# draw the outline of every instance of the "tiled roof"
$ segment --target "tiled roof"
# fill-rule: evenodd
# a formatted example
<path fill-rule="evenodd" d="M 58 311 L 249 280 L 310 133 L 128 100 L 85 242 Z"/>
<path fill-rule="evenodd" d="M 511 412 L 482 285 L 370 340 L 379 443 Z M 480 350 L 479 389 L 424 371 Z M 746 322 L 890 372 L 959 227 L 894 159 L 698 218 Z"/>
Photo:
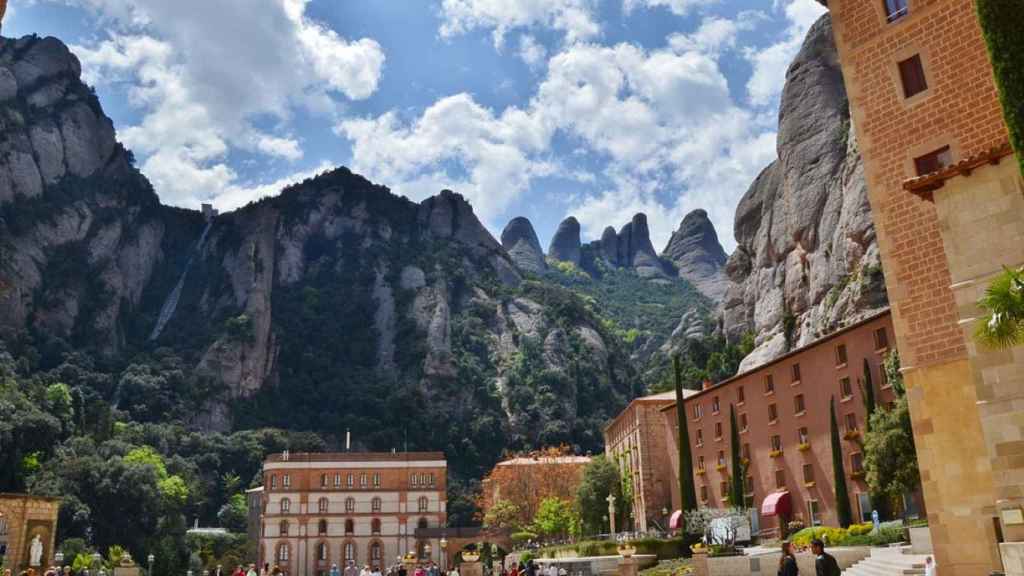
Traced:
<path fill-rule="evenodd" d="M 1013 150 L 1008 142 L 1000 146 L 978 153 L 935 172 L 906 180 L 903 185 L 904 189 L 929 201 L 933 201 L 933 192 L 943 187 L 946 181 L 959 175 L 968 176 L 976 169 L 987 164 L 998 164 L 1005 157 L 1013 154 Z"/>
<path fill-rule="evenodd" d="M 535 457 L 527 456 L 522 456 L 503 461 L 497 464 L 497 466 L 516 466 L 527 465 L 550 464 L 586 464 L 590 462 L 591 458 L 587 456 L 539 456 Z"/>

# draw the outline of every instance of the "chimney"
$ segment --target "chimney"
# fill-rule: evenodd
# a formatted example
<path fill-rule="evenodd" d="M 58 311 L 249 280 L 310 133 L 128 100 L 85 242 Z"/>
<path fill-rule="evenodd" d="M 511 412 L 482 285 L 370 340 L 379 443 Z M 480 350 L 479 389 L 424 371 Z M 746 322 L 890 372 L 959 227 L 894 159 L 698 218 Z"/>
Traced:
<path fill-rule="evenodd" d="M 707 379 L 703 381 L 703 389 L 706 390 L 714 386 L 714 383 L 709 379 Z"/>

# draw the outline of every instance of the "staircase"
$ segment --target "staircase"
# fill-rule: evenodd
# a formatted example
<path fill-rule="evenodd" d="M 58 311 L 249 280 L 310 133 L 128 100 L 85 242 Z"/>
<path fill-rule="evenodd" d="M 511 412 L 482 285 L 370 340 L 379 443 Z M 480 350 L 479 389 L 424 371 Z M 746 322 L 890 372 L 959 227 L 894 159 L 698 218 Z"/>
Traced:
<path fill-rule="evenodd" d="M 924 575 L 926 555 L 915 555 L 903 553 L 910 547 L 891 547 L 887 548 L 873 548 L 870 556 L 861 561 L 841 573 L 845 576 L 901 576 Z"/>

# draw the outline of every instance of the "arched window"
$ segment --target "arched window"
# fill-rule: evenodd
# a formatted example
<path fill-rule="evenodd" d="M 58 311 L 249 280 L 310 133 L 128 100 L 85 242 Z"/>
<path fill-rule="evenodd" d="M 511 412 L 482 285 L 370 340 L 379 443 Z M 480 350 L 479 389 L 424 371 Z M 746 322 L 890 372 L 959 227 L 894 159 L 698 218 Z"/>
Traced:
<path fill-rule="evenodd" d="M 328 545 L 322 542 L 317 545 L 317 560 L 326 562 L 328 559 Z"/>
<path fill-rule="evenodd" d="M 276 489 L 277 487 L 277 476 L 275 475 L 271 475 L 270 480 L 270 488 L 272 489 Z"/>
<path fill-rule="evenodd" d="M 345 500 L 345 512 L 350 513 L 355 512 L 355 498 L 350 497 Z"/>
<path fill-rule="evenodd" d="M 378 496 L 372 499 L 371 506 L 373 512 L 380 512 L 382 508 L 382 501 Z"/>
<path fill-rule="evenodd" d="M 423 496 L 418 499 L 418 511 L 425 512 L 429 510 L 429 501 L 427 497 Z"/>
<path fill-rule="evenodd" d="M 290 513 L 290 505 L 291 503 L 289 498 L 283 498 L 280 503 L 280 508 L 282 513 Z"/>
<path fill-rule="evenodd" d="M 371 543 L 369 551 L 370 559 L 371 563 L 374 568 L 379 568 L 381 564 L 382 560 L 382 547 L 380 542 L 375 541 Z"/>
<path fill-rule="evenodd" d="M 428 528 L 428 520 L 425 518 L 420 518 L 417 525 L 419 529 L 424 529 Z"/>
<path fill-rule="evenodd" d="M 351 519 L 347 519 L 345 522 L 345 533 L 348 534 L 353 534 L 354 532 L 354 521 Z"/>
<path fill-rule="evenodd" d="M 368 475 L 365 473 L 361 473 L 360 476 L 360 487 L 362 488 L 366 488 L 368 484 Z"/>
<path fill-rule="evenodd" d="M 285 543 L 278 546 L 278 552 L 277 556 L 278 562 L 284 563 L 288 561 L 290 556 L 290 548 L 289 544 Z"/>
<path fill-rule="evenodd" d="M 318 535 L 327 535 L 328 525 L 327 520 L 321 519 L 318 523 Z"/>
<path fill-rule="evenodd" d="M 320 480 L 320 484 L 322 488 L 326 488 L 328 485 L 328 476 L 326 473 L 322 474 L 321 475 Z"/>
<path fill-rule="evenodd" d="M 327 513 L 329 509 L 329 502 L 327 498 L 320 498 L 318 501 L 318 508 L 319 512 L 323 513 Z"/>
<path fill-rule="evenodd" d="M 372 520 L 371 526 L 373 534 L 378 535 L 381 533 L 381 520 L 376 518 Z"/>
<path fill-rule="evenodd" d="M 289 534 L 289 525 L 288 521 L 281 521 L 279 527 L 279 535 L 285 536 Z"/>
<path fill-rule="evenodd" d="M 354 543 L 350 541 L 345 543 L 344 548 L 344 564 L 347 565 L 351 560 L 354 564 L 357 560 L 356 553 L 356 548 Z"/>

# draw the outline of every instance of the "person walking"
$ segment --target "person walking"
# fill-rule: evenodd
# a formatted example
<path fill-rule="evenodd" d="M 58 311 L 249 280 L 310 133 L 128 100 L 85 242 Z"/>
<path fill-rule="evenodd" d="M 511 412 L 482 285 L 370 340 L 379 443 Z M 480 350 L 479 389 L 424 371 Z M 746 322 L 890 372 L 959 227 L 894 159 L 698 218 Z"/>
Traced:
<path fill-rule="evenodd" d="M 825 545 L 823 541 L 819 539 L 814 539 L 811 543 L 812 552 L 815 556 L 815 560 L 816 576 L 841 576 L 841 571 L 835 558 L 825 551 Z"/>
<path fill-rule="evenodd" d="M 792 544 L 788 541 L 783 541 L 781 548 L 782 554 L 779 565 L 778 576 L 799 576 L 799 570 L 795 556 L 792 550 Z"/>
<path fill-rule="evenodd" d="M 927 556 L 925 563 L 925 576 L 936 576 L 936 565 L 934 561 L 932 556 Z"/>
<path fill-rule="evenodd" d="M 341 576 L 341 571 L 337 564 L 338 563 L 333 563 L 329 573 L 330 575 L 331 576 Z"/>

